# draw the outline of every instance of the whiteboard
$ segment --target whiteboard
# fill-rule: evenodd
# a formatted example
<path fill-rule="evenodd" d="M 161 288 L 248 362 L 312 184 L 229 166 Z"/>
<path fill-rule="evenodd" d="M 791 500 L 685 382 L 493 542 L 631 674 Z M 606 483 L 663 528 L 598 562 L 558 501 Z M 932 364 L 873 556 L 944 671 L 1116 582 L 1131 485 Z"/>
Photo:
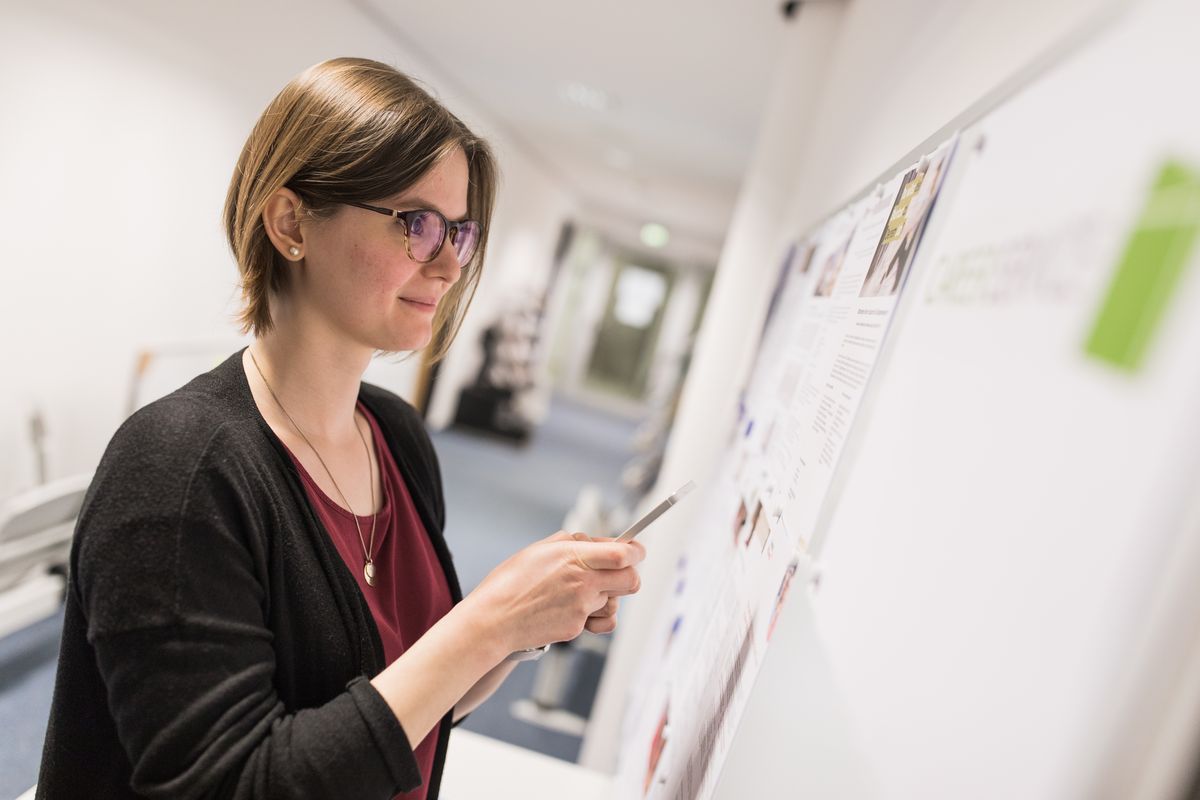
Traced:
<path fill-rule="evenodd" d="M 860 797 L 1101 797 L 1144 786 L 1151 743 L 1183 701 L 1197 647 L 1200 559 L 1195 558 L 1200 504 L 1200 267 L 1188 231 L 1200 222 L 1200 108 L 1189 100 L 1200 57 L 1192 43 L 1195 11 L 1179 0 L 1148 2 L 960 133 L 956 151 L 875 365 L 868 363 L 866 402 L 845 420 L 853 445 L 817 481 L 780 468 L 779 429 L 744 426 L 780 386 L 781 364 L 814 369 L 812 341 L 797 330 L 812 309 L 811 283 L 783 281 L 739 419 L 729 425 L 729 464 L 706 494 L 702 519 L 715 521 L 679 565 L 679 586 L 630 703 L 618 778 L 622 797 L 740 797 L 717 780 L 727 756 L 737 774 L 757 774 L 765 796 L 796 796 L 770 776 L 791 774 L 812 752 L 798 746 L 787 768 L 779 758 L 742 769 L 757 754 L 786 752 L 785 742 L 838 738 L 831 770 Z M 778 615 L 763 607 L 789 569 L 800 583 L 781 614 L 794 616 L 793 671 L 772 664 L 754 686 Z M 781 274 L 810 252 L 819 266 L 834 239 L 870 216 L 871 189 L 789 250 Z M 1176 268 L 1146 279 L 1147 254 L 1163 228 L 1173 229 Z M 763 500 L 766 529 L 757 533 L 731 501 Z M 818 710 L 810 687 L 789 683 L 788 674 L 819 683 L 834 700 Z M 758 551 L 763 557 L 729 559 L 730 539 Z M 700 753 L 709 761 L 699 781 L 682 782 Z M 754 726 L 739 731 L 737 721 L 747 703 Z M 800 396 L 784 391 L 784 408 L 796 411 Z M 882 179 L 884 190 L 910 166 Z M 779 544 L 796 541 L 797 558 Z"/>
<path fill-rule="evenodd" d="M 913 300 L 862 431 L 864 439 L 832 516 L 822 557 L 822 582 L 812 601 L 819 634 L 882 797 L 1103 797 L 1094 782 L 1117 729 L 1121 692 L 1143 692 L 1150 675 L 1131 675 L 1149 615 L 1174 552 L 1200 533 L 1187 521 L 1200 488 L 1200 282 L 1194 249 L 1150 331 L 1148 347 L 1134 367 L 1088 351 L 1131 242 L 1163 199 L 1152 187 L 1169 165 L 1200 170 L 1200 109 L 1188 99 L 1192 75 L 1200 74 L 1188 3 L 1146 3 L 1094 43 L 962 133 L 956 179 L 914 274 Z"/>

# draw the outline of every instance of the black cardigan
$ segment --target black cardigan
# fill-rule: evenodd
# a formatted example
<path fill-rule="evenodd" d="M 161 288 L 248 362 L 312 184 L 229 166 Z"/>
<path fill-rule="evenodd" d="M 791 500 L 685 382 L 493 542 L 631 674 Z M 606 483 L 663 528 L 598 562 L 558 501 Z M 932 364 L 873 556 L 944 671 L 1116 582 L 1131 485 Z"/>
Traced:
<path fill-rule="evenodd" d="M 386 702 L 367 679 L 385 668 L 383 646 L 365 599 L 311 507 L 297 472 L 252 399 L 239 351 L 183 387 L 135 412 L 115 433 L 100 462 L 76 523 L 57 676 L 37 790 L 38 798 L 355 798 L 385 800 L 422 782 L 406 735 Z M 410 405 L 388 391 L 363 383 L 358 397 L 377 418 L 446 574 L 453 601 L 461 601 L 461 591 L 443 535 L 444 505 L 438 462 L 421 419 Z M 440 725 L 428 797 L 437 797 L 452 720 L 448 713 Z"/>

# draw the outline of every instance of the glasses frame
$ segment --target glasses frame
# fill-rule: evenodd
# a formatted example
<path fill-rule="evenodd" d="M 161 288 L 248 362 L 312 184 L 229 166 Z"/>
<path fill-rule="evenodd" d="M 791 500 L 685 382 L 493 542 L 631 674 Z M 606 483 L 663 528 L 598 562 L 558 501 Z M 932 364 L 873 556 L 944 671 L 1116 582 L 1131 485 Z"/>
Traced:
<path fill-rule="evenodd" d="M 453 246 L 453 238 L 465 225 L 474 224 L 479 227 L 479 238 L 482 239 L 482 226 L 478 221 L 469 219 L 454 222 L 449 220 L 438 210 L 427 208 L 402 211 L 356 202 L 347 202 L 344 204 L 392 217 L 402 223 L 404 233 L 405 249 L 409 257 L 419 263 L 428 263 L 437 258 L 446 242 L 450 241 Z M 417 214 L 432 213 L 442 220 L 445 233 L 429 258 L 423 260 L 415 257 L 412 252 L 409 234 L 411 218 Z M 478 250 L 478 240 L 466 263 L 459 261 L 460 268 L 465 268 Z"/>

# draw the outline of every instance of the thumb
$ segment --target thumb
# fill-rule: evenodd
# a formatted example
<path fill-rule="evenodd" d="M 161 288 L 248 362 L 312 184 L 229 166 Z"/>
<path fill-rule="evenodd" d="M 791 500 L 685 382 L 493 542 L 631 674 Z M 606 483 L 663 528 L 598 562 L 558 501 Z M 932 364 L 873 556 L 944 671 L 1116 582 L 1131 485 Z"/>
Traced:
<path fill-rule="evenodd" d="M 571 541 L 591 541 L 591 537 L 583 533 L 578 532 L 570 533 L 561 530 L 543 540 L 548 542 Z"/>

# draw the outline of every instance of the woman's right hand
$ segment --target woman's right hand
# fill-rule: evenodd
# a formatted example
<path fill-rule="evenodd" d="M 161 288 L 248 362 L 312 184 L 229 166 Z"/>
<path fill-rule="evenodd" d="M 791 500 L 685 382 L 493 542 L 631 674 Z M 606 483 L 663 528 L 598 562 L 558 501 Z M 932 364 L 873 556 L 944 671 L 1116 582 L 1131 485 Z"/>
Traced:
<path fill-rule="evenodd" d="M 487 621 L 485 629 L 500 637 L 500 645 L 509 652 L 575 639 L 585 629 L 607 632 L 615 628 L 615 598 L 636 593 L 641 583 L 635 566 L 645 558 L 644 546 L 636 542 L 623 543 L 561 531 L 519 551 L 494 569 L 465 600 Z M 589 625 L 589 617 L 600 621 Z"/>

